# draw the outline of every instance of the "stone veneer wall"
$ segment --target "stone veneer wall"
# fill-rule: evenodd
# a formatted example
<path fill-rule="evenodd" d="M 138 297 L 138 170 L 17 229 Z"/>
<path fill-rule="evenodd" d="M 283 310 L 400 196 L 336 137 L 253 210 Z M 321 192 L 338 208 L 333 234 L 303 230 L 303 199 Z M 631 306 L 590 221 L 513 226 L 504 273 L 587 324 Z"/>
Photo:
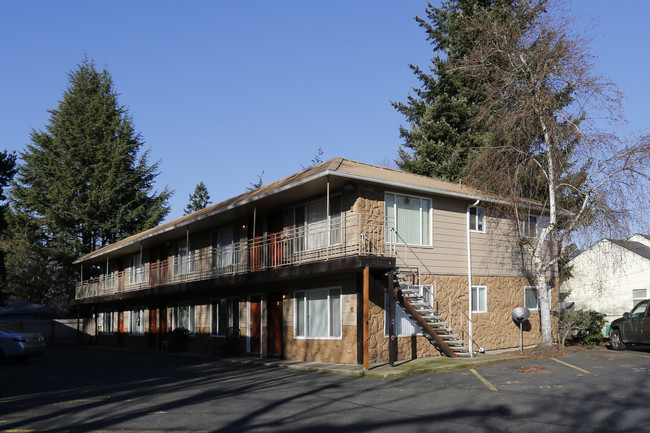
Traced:
<path fill-rule="evenodd" d="M 385 321 L 386 319 L 384 306 L 386 297 L 384 287 L 379 280 L 375 284 L 371 284 L 370 292 L 369 349 L 369 361 L 372 363 L 388 361 L 389 349 L 389 339 L 386 334 L 386 330 Z M 397 337 L 397 360 L 403 360 L 437 356 L 440 354 L 428 340 L 421 336 Z"/>
<path fill-rule="evenodd" d="M 342 339 L 294 339 L 293 334 L 293 326 L 284 326 L 284 333 L 285 349 L 284 358 L 290 360 L 298 360 L 322 362 L 330 362 L 356 364 L 357 360 L 356 326 L 342 326 Z"/>
<path fill-rule="evenodd" d="M 356 200 L 351 209 L 352 211 L 360 214 L 378 216 L 382 217 L 385 215 L 384 208 L 385 207 L 383 191 L 362 190 L 360 193 L 360 197 Z"/>
<path fill-rule="evenodd" d="M 520 335 L 518 326 L 513 322 L 511 315 L 514 309 L 523 306 L 524 298 L 524 287 L 531 285 L 525 277 L 497 277 L 473 276 L 472 281 L 473 285 L 487 286 L 487 313 L 473 313 L 473 334 L 475 343 L 486 350 L 492 350 L 514 348 L 518 347 L 520 342 Z M 468 315 L 468 290 L 467 276 L 426 276 L 423 280 L 425 284 L 435 284 L 438 288 L 438 296 L 444 302 L 446 298 L 445 291 L 451 294 L 452 298 L 458 300 L 464 315 Z M 531 316 L 524 328 L 524 345 L 538 344 L 541 338 L 539 312 L 531 310 Z M 552 293 L 552 304 L 555 311 L 559 303 L 559 293 L 556 287 Z M 468 333 L 467 318 L 463 322 L 463 326 Z"/>
<path fill-rule="evenodd" d="M 514 323 L 511 317 L 512 310 L 523 305 L 524 287 L 530 285 L 524 277 L 473 277 L 473 284 L 487 286 L 488 308 L 486 313 L 473 313 L 473 323 L 474 351 L 481 347 L 487 351 L 517 348 L 520 343 L 519 327 Z M 448 308 L 448 295 L 456 300 L 455 316 L 460 323 L 447 320 L 464 341 L 465 345 L 469 344 L 468 331 L 468 290 L 467 277 L 457 276 L 426 275 L 422 277 L 424 284 L 430 284 L 437 288 L 437 298 Z M 376 286 L 371 289 L 370 350 L 370 362 L 384 362 L 388 360 L 389 340 L 385 333 L 384 291 L 382 287 Z M 423 337 L 398 337 L 398 352 L 397 359 L 401 360 L 435 356 L 439 355 L 435 347 Z M 541 336 L 540 329 L 539 312 L 533 310 L 528 323 L 524 325 L 524 345 L 538 344 Z M 554 310 L 559 302 L 558 290 L 554 289 L 552 294 Z M 439 313 L 446 319 L 447 314 L 444 308 L 438 305 Z M 553 338 L 557 338 L 556 331 Z M 554 325 L 554 330 L 558 327 Z"/>

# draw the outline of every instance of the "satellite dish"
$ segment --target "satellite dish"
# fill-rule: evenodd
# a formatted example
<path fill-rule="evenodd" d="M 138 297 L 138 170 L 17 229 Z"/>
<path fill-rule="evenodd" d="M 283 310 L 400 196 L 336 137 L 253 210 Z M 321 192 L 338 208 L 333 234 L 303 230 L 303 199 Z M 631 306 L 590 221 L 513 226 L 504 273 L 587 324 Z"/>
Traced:
<path fill-rule="evenodd" d="M 530 311 L 528 308 L 522 307 L 518 307 L 513 310 L 512 315 L 512 319 L 516 322 L 522 322 L 528 319 L 530 315 Z"/>
<path fill-rule="evenodd" d="M 520 331 L 520 349 L 523 353 L 523 322 L 529 318 L 530 314 L 530 309 L 523 307 L 518 307 L 513 310 L 512 315 L 512 319 L 519 325 Z"/>

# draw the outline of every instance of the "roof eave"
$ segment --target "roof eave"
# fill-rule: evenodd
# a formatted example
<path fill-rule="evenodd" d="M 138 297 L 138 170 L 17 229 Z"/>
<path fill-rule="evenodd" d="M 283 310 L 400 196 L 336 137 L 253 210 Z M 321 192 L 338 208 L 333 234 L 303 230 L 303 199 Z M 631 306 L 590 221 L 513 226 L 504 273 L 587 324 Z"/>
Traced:
<path fill-rule="evenodd" d="M 254 195 L 248 198 L 223 207 L 218 207 L 211 211 L 200 214 L 193 218 L 185 219 L 177 224 L 168 226 L 144 235 L 134 235 L 133 240 L 111 248 L 97 250 L 74 261 L 73 264 L 81 264 L 107 255 L 177 229 L 183 228 L 203 220 L 261 200 L 280 193 L 309 183 L 327 176 L 335 176 L 351 180 L 375 183 L 395 188 L 400 188 L 425 193 L 471 201 L 481 200 L 485 202 L 503 205 L 512 205 L 509 201 L 483 195 L 446 190 L 441 188 L 429 187 L 396 181 L 339 171 L 335 169 L 328 168 L 313 175 L 292 183 L 287 184 L 261 194 Z M 542 211 L 548 210 L 542 206 L 530 204 L 530 209 Z"/>

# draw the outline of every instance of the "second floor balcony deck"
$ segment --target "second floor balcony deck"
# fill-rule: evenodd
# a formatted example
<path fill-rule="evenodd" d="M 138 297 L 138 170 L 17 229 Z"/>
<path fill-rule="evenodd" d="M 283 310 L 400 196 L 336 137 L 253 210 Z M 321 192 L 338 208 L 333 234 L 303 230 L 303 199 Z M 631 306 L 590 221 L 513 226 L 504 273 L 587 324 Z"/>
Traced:
<path fill-rule="evenodd" d="M 120 293 L 151 289 L 157 287 L 214 279 L 221 277 L 303 265 L 354 256 L 395 257 L 395 234 L 385 216 L 346 214 L 340 217 L 317 222 L 300 227 L 286 229 L 280 232 L 263 234 L 236 242 L 199 249 L 184 250 L 178 254 L 122 270 L 103 273 L 99 276 L 79 282 L 76 289 L 76 300 L 85 299 Z"/>

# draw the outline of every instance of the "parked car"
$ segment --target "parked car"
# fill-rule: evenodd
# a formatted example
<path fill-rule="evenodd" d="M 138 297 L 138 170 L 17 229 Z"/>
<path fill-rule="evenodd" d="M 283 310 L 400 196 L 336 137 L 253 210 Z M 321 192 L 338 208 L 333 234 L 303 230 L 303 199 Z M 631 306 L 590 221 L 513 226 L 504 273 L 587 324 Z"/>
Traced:
<path fill-rule="evenodd" d="M 609 336 L 611 348 L 615 350 L 620 350 L 625 349 L 628 344 L 633 344 L 650 345 L 650 318 L 648 308 L 650 300 L 644 300 L 635 305 L 633 309 L 628 313 L 624 313 L 623 317 L 615 320 L 611 323 Z"/>
<path fill-rule="evenodd" d="M 0 364 L 7 359 L 14 359 L 18 361 L 24 361 L 29 357 L 43 354 L 45 349 L 45 343 L 44 339 L 40 333 L 36 333 L 15 331 L 7 328 L 0 328 Z"/>

